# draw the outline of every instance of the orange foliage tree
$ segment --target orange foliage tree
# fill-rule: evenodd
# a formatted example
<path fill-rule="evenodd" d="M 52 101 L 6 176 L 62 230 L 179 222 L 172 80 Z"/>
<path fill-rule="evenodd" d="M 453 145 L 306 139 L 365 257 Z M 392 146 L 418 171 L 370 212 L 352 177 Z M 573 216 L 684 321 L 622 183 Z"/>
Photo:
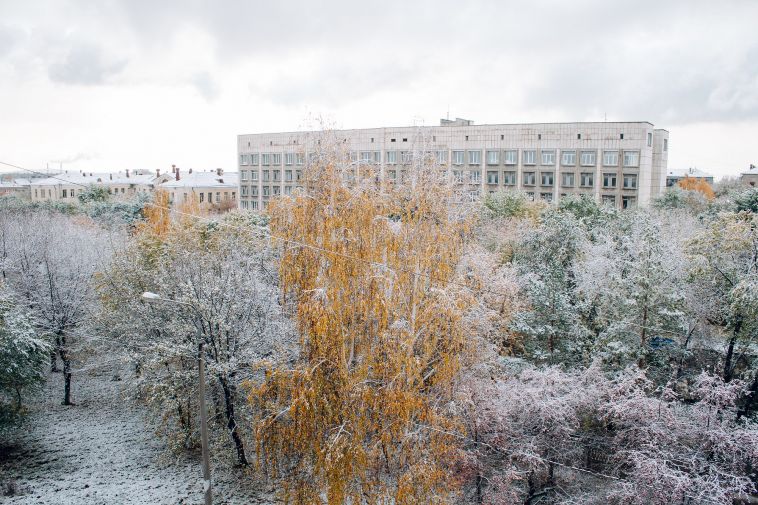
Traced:
<path fill-rule="evenodd" d="M 706 181 L 702 179 L 686 177 L 678 182 L 679 187 L 685 190 L 697 191 L 703 194 L 708 200 L 712 200 L 715 198 L 715 194 L 710 184 Z"/>
<path fill-rule="evenodd" d="M 448 286 L 462 249 L 467 223 L 453 213 L 448 188 L 431 180 L 434 169 L 422 166 L 410 173 L 407 185 L 381 187 L 372 172 L 357 173 L 333 155 L 319 161 L 306 172 L 306 193 L 273 202 L 270 208 L 272 234 L 282 243 L 280 274 L 283 295 L 296 308 L 301 338 L 301 356 L 295 366 L 269 368 L 262 383 L 251 387 L 249 400 L 254 410 L 258 462 L 269 474 L 282 479 L 284 501 L 295 504 L 393 503 L 407 504 L 451 502 L 458 485 L 452 471 L 463 429 L 452 408 L 453 391 L 466 351 L 462 317 L 466 302 Z M 357 177 L 362 180 L 350 188 L 343 182 Z"/>

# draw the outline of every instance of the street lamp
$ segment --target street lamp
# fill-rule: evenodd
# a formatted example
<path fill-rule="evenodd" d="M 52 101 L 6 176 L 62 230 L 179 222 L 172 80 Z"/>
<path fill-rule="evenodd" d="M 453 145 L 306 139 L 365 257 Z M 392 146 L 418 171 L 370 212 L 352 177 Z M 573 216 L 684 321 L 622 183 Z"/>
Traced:
<path fill-rule="evenodd" d="M 207 427 L 207 414 L 205 402 L 205 371 L 203 354 L 204 346 L 201 329 L 201 317 L 196 307 L 189 303 L 171 299 L 163 298 L 158 294 L 146 291 L 142 294 L 141 298 L 148 303 L 164 302 L 188 306 L 194 310 L 197 320 L 195 323 L 196 329 L 196 335 L 199 347 L 198 352 L 199 384 L 198 388 L 199 394 L 199 401 L 201 432 L 202 462 L 203 466 L 204 492 L 205 505 L 212 505 L 212 485 L 210 468 Z"/>

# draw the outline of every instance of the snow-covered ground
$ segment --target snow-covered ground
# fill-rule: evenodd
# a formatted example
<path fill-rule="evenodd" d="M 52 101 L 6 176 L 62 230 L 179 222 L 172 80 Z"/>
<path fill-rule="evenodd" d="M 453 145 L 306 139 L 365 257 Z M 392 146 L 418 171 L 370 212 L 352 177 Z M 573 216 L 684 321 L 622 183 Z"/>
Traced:
<path fill-rule="evenodd" d="M 14 496 L 5 496 L 7 489 L 0 489 L 0 502 L 12 504 L 98 505 L 131 504 L 202 504 L 202 484 L 199 458 L 179 457 L 168 454 L 162 441 L 155 436 L 147 416 L 123 394 L 129 381 L 113 380 L 114 370 L 100 370 L 74 375 L 72 396 L 76 406 L 65 407 L 60 404 L 63 388 L 61 374 L 51 374 L 43 394 L 29 400 L 31 411 L 23 428 L 0 442 L 0 485 L 6 488 L 9 482 L 17 490 Z M 256 490 L 249 477 L 240 470 L 217 468 L 214 473 L 214 503 L 237 504 L 271 504 L 270 494 Z"/>

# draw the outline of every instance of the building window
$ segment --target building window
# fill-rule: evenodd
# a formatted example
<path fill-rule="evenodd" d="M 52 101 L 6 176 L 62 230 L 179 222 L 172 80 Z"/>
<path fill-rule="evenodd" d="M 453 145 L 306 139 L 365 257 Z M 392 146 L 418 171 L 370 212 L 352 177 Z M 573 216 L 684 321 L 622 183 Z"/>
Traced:
<path fill-rule="evenodd" d="M 561 177 L 562 178 L 561 183 L 563 187 L 573 187 L 574 185 L 574 173 L 563 173 Z"/>
<path fill-rule="evenodd" d="M 271 165 L 270 164 L 271 155 L 267 153 L 263 153 L 265 154 L 261 154 L 261 164 L 265 166 Z"/>
<path fill-rule="evenodd" d="M 594 185 L 594 173 L 588 172 L 584 172 L 580 174 L 580 183 L 581 187 L 593 187 Z"/>
<path fill-rule="evenodd" d="M 280 188 L 279 186 L 275 186 L 272 188 L 273 192 L 273 196 L 279 196 L 280 194 Z"/>
<path fill-rule="evenodd" d="M 611 206 L 615 207 L 616 203 L 616 199 L 615 195 L 602 195 L 602 204 L 607 206 Z"/>
<path fill-rule="evenodd" d="M 296 180 L 297 182 L 301 181 L 302 177 L 302 171 L 300 170 L 296 170 Z"/>
<path fill-rule="evenodd" d="M 204 194 L 205 193 L 201 192 L 199 194 L 199 201 L 201 204 L 204 203 Z M 247 192 L 246 191 L 247 187 L 243 186 L 242 189 L 242 194 L 245 195 L 246 195 Z"/>
<path fill-rule="evenodd" d="M 259 172 L 257 170 L 251 172 L 251 181 L 258 181 Z"/>
<path fill-rule="evenodd" d="M 622 196 L 622 207 L 623 209 L 634 208 L 636 205 L 636 198 L 631 196 Z"/>
<path fill-rule="evenodd" d="M 624 138 L 624 133 L 620 133 L 620 140 L 623 140 Z"/>
<path fill-rule="evenodd" d="M 561 164 L 565 166 L 574 166 L 576 163 L 576 151 L 562 151 L 562 155 Z"/>
<path fill-rule="evenodd" d="M 523 175 L 523 184 L 526 185 L 531 186 L 535 185 L 536 179 L 535 172 L 524 172 Z"/>
<path fill-rule="evenodd" d="M 487 183 L 490 184 L 498 184 L 498 171 L 488 171 L 487 174 Z"/>
<path fill-rule="evenodd" d="M 388 178 L 394 181 L 394 179 L 395 181 L 397 176 L 396 174 L 396 170 L 389 170 L 388 173 Z"/>
<path fill-rule="evenodd" d="M 251 155 L 251 165 L 257 166 L 259 163 L 259 154 L 255 153 Z"/>
<path fill-rule="evenodd" d="M 507 150 L 504 154 L 504 163 L 507 165 L 516 165 L 518 160 L 518 151 L 516 150 Z"/>
<path fill-rule="evenodd" d="M 470 150 L 472 151 L 468 151 L 468 160 L 470 165 L 479 165 L 481 162 L 481 151 L 475 150 Z"/>
<path fill-rule="evenodd" d="M 285 153 L 285 164 L 288 165 L 293 165 L 294 163 L 294 157 L 295 159 L 294 153 Z"/>
<path fill-rule="evenodd" d="M 242 171 L 240 171 L 240 180 L 243 181 L 247 181 L 248 179 L 248 171 L 244 170 Z"/>
<path fill-rule="evenodd" d="M 445 150 L 437 150 L 439 151 L 435 151 L 435 155 L 437 164 L 446 164 L 447 162 L 447 151 Z"/>
<path fill-rule="evenodd" d="M 284 190 L 284 194 L 289 196 L 290 195 L 292 194 L 292 186 L 285 186 Z"/>
<path fill-rule="evenodd" d="M 456 165 L 463 165 L 464 161 L 464 151 L 453 151 L 453 164 Z"/>
<path fill-rule="evenodd" d="M 275 182 L 279 182 L 281 179 L 281 172 L 278 170 L 273 170 L 273 181 Z"/>
<path fill-rule="evenodd" d="M 270 196 L 270 187 L 266 186 L 263 186 L 262 191 L 262 195 L 263 197 L 267 197 Z"/>
<path fill-rule="evenodd" d="M 618 151 L 604 151 L 603 156 L 603 166 L 618 166 Z"/>
<path fill-rule="evenodd" d="M 542 134 L 540 134 L 542 133 L 538 134 L 538 140 L 541 140 L 542 138 Z"/>
<path fill-rule="evenodd" d="M 281 154 L 277 154 L 272 154 L 272 165 L 281 165 Z"/>
<path fill-rule="evenodd" d="M 499 162 L 499 151 L 487 151 L 487 164 L 490 165 L 497 165 Z"/>
<path fill-rule="evenodd" d="M 668 149 L 668 139 L 664 138 L 663 141 L 663 151 L 667 151 Z"/>
<path fill-rule="evenodd" d="M 581 151 L 581 157 L 580 161 L 582 166 L 595 166 L 596 162 L 596 151 Z"/>
<path fill-rule="evenodd" d="M 577 139 L 580 140 L 581 140 L 582 136 L 581 138 L 581 133 L 578 133 L 577 135 Z"/>
<path fill-rule="evenodd" d="M 603 187 L 606 188 L 615 188 L 616 186 L 616 177 L 617 177 L 615 173 L 604 173 L 603 176 Z"/>
<path fill-rule="evenodd" d="M 409 151 L 401 151 L 401 163 L 404 164 L 410 164 L 412 161 L 413 157 L 413 153 Z"/>
<path fill-rule="evenodd" d="M 296 164 L 299 165 L 303 165 L 305 160 L 305 156 L 304 153 L 297 153 L 296 156 Z"/>
<path fill-rule="evenodd" d="M 524 150 L 523 153 L 522 157 L 522 161 L 524 165 L 534 165 L 536 162 L 536 151 L 534 150 Z"/>
<path fill-rule="evenodd" d="M 477 170 L 470 170 L 469 173 L 469 182 L 479 184 L 481 181 L 481 172 Z"/>
<path fill-rule="evenodd" d="M 241 186 L 241 196 L 243 197 L 248 196 L 248 186 Z M 202 202 L 202 193 L 200 193 L 200 194 L 201 204 Z"/>
<path fill-rule="evenodd" d="M 624 167 L 639 167 L 639 151 L 623 151 L 623 157 Z"/>
<path fill-rule="evenodd" d="M 258 203 L 257 201 L 253 201 L 251 202 L 250 203 L 250 208 L 253 210 L 258 210 Z"/>
<path fill-rule="evenodd" d="M 247 165 L 248 163 L 248 159 L 247 155 L 243 154 L 240 154 L 240 165 Z"/>
<path fill-rule="evenodd" d="M 507 185 L 516 185 L 516 172 L 514 171 L 507 171 L 503 173 L 504 184 Z"/>
<path fill-rule="evenodd" d="M 624 189 L 636 189 L 637 187 L 637 175 L 635 174 L 624 174 L 623 177 L 623 185 Z"/>
<path fill-rule="evenodd" d="M 397 152 L 395 151 L 386 151 L 386 163 L 389 164 L 396 164 L 397 160 Z"/>
<path fill-rule="evenodd" d="M 541 175 L 541 185 L 546 186 L 552 186 L 554 182 L 553 173 L 551 172 L 542 172 Z"/>
<path fill-rule="evenodd" d="M 292 170 L 285 170 L 285 182 L 292 182 L 293 178 L 293 174 Z"/>
<path fill-rule="evenodd" d="M 541 165 L 554 165 L 555 163 L 555 151 L 553 150 L 544 150 L 542 151 L 541 152 Z"/>
<path fill-rule="evenodd" d="M 265 182 L 269 182 L 270 180 L 270 174 L 269 170 L 263 170 L 262 173 L 262 181 Z"/>
<path fill-rule="evenodd" d="M 545 201 L 548 202 L 552 202 L 553 198 L 553 193 L 551 192 L 542 192 L 544 193 L 540 193 L 540 199 Z"/>
<path fill-rule="evenodd" d="M 648 132 L 647 135 L 647 145 L 648 147 L 652 147 L 653 135 L 651 132 Z"/>

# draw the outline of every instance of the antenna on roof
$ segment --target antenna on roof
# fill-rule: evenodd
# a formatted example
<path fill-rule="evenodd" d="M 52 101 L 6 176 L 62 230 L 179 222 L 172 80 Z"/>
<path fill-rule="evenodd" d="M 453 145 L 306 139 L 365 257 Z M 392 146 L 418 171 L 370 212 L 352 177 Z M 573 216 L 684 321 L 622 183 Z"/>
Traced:
<path fill-rule="evenodd" d="M 448 103 L 447 110 L 446 118 L 448 121 L 450 116 L 449 113 L 450 108 Z"/>

